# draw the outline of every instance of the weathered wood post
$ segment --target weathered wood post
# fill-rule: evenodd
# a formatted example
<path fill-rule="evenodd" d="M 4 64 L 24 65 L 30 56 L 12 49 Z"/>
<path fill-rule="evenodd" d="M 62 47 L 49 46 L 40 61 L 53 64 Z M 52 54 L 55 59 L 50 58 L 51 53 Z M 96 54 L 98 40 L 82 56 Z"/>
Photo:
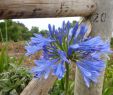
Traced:
<path fill-rule="evenodd" d="M 105 41 L 108 40 L 110 41 L 111 35 L 112 37 L 113 25 L 113 0 L 95 0 L 95 1 L 97 4 L 97 9 L 95 13 L 91 16 L 90 21 L 91 19 L 93 29 L 92 30 L 92 35 L 100 35 Z M 102 95 L 103 82 L 104 76 L 104 71 L 102 72 L 102 76 L 100 76 L 99 81 L 99 83 L 95 85 L 96 84 L 91 84 L 91 87 L 89 88 L 86 87 L 80 73 L 78 69 L 76 69 L 75 85 L 75 91 L 74 89 L 75 94 L 73 95 Z"/>
<path fill-rule="evenodd" d="M 56 77 L 51 75 L 47 80 L 43 79 L 38 79 L 40 80 L 36 79 L 32 79 L 32 80 L 28 85 L 23 91 L 20 95 L 48 95 L 48 92 L 52 87 L 54 83 L 57 78 Z"/>

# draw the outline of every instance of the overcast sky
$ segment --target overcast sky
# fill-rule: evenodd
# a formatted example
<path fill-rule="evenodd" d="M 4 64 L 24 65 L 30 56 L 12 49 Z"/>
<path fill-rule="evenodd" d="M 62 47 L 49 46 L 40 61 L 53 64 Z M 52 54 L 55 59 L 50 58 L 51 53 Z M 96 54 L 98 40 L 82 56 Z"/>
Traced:
<path fill-rule="evenodd" d="M 30 30 L 32 27 L 32 26 L 36 26 L 39 27 L 39 30 L 46 29 L 48 29 L 48 24 L 52 24 L 53 26 L 53 24 L 57 27 L 61 26 L 62 22 L 62 21 L 66 20 L 64 21 L 68 21 L 72 22 L 73 20 L 77 20 L 77 21 L 81 18 L 79 17 L 67 17 L 63 18 L 45 18 L 31 19 L 14 19 L 14 21 L 18 21 L 22 23 Z"/>

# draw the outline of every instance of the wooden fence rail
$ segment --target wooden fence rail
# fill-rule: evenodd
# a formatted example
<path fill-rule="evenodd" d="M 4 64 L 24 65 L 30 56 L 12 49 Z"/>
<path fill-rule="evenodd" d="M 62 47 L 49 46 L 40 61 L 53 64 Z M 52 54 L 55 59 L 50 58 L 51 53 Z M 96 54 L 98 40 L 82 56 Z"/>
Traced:
<path fill-rule="evenodd" d="M 94 12 L 96 8 L 96 3 L 91 0 L 0 0 L 0 19 L 17 18 L 35 18 L 52 17 L 60 17 L 77 16 L 87 16 Z"/>

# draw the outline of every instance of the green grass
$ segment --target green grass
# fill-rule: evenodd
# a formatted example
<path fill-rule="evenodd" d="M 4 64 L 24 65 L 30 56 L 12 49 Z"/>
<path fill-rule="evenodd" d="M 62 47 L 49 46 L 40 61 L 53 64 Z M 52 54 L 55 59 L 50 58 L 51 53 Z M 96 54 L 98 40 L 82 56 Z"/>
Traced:
<path fill-rule="evenodd" d="M 6 47 L 3 47 L 1 51 L 0 52 L 0 73 L 6 70 L 8 70 L 10 64 L 8 63 L 10 63 L 10 59 L 8 55 L 7 56 Z"/>

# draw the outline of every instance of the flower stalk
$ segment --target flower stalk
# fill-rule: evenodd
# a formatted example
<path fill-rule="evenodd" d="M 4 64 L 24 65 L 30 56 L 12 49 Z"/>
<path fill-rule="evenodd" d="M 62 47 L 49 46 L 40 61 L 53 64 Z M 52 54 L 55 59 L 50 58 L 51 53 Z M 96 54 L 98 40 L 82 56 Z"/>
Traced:
<path fill-rule="evenodd" d="M 66 69 L 65 82 L 65 95 L 68 95 L 69 83 L 69 64 L 67 63 L 65 63 Z"/>

